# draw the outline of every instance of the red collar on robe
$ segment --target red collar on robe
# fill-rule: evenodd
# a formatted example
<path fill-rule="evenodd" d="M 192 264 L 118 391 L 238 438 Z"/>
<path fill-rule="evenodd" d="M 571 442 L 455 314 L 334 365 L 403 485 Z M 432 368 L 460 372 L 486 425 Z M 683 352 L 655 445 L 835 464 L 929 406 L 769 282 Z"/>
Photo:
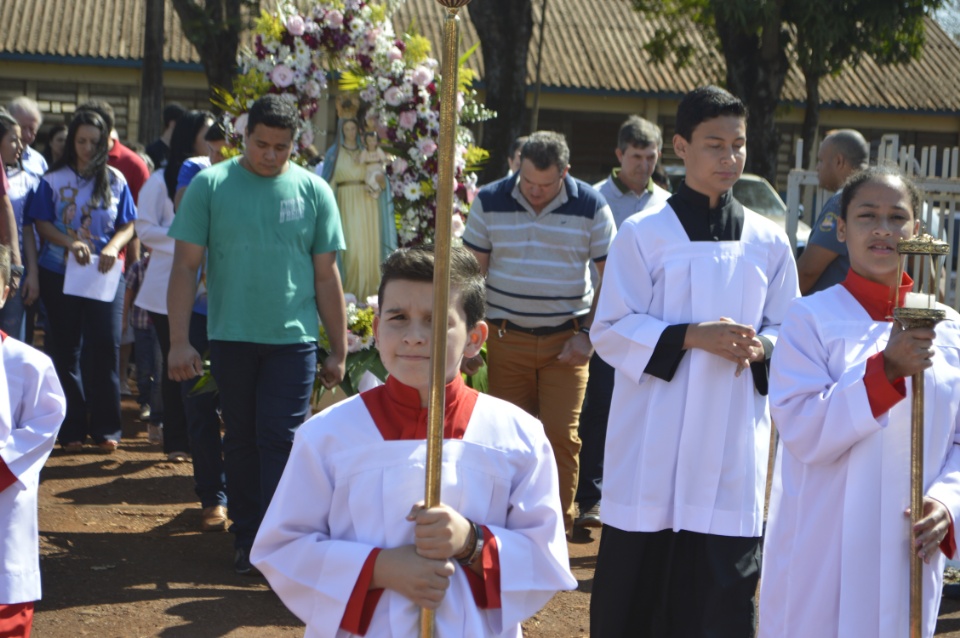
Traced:
<path fill-rule="evenodd" d="M 387 441 L 425 439 L 427 434 L 427 407 L 422 407 L 418 390 L 405 385 L 391 376 L 387 380 L 385 384 L 361 394 L 362 399 L 383 438 Z M 445 386 L 444 439 L 462 439 L 464 435 L 479 394 L 476 390 L 467 387 L 458 373 L 453 380 Z"/>
<path fill-rule="evenodd" d="M 864 308 L 874 321 L 891 321 L 894 307 L 890 287 L 868 280 L 850 269 L 846 278 L 842 284 L 850 293 Z M 913 280 L 905 271 L 902 276 L 898 292 L 899 298 L 899 305 L 902 306 L 907 293 L 911 292 L 913 287 Z"/>

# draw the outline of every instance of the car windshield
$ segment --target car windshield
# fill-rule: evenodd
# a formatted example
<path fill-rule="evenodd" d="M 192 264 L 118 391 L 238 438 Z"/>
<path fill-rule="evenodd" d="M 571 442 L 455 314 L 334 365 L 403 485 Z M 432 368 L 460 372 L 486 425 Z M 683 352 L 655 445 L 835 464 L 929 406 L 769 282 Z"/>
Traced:
<path fill-rule="evenodd" d="M 785 207 L 778 195 L 763 182 L 741 179 L 734 185 L 733 190 L 734 197 L 745 207 L 769 217 L 785 217 Z"/>

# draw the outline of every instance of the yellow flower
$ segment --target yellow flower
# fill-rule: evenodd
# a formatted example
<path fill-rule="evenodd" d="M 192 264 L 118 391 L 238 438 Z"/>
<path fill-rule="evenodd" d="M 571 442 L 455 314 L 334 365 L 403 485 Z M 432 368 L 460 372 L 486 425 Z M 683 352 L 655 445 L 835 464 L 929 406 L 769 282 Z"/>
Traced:
<path fill-rule="evenodd" d="M 489 151 L 480 147 L 473 145 L 467 147 L 465 154 L 466 170 L 469 171 L 477 171 L 481 169 L 489 159 L 490 155 Z"/>
<path fill-rule="evenodd" d="M 405 37 L 406 50 L 404 56 L 410 64 L 415 65 L 424 61 L 429 57 L 431 50 L 431 44 L 427 38 L 417 33 L 411 33 Z"/>
<path fill-rule="evenodd" d="M 278 40 L 282 39 L 285 27 L 280 20 L 279 16 L 275 16 L 262 9 L 260 18 L 256 20 L 255 27 L 255 32 L 267 38 Z"/>

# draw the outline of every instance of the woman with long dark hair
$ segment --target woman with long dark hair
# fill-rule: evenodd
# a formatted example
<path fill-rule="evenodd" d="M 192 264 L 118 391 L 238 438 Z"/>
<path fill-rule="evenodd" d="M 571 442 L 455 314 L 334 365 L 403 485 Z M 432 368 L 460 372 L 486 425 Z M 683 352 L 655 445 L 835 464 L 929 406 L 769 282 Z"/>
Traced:
<path fill-rule="evenodd" d="M 166 300 L 167 289 L 175 241 L 166 235 L 174 217 L 174 200 L 178 174 L 184 161 L 196 155 L 205 154 L 206 146 L 204 136 L 214 120 L 213 114 L 207 111 L 189 110 L 178 119 L 173 132 L 165 168 L 153 174 L 140 191 L 139 215 L 136 225 L 138 236 L 150 250 L 151 256 L 135 305 L 149 312 L 159 340 L 163 359 L 161 390 L 163 405 L 163 440 L 164 452 L 171 461 L 186 461 L 190 449 L 182 397 L 179 382 L 171 380 L 167 372 L 167 355 L 170 345 Z"/>
<path fill-rule="evenodd" d="M 61 123 L 53 126 L 49 132 L 46 145 L 42 154 L 49 166 L 55 165 L 63 155 L 66 142 L 67 128 L 66 124 Z"/>
<path fill-rule="evenodd" d="M 38 260 L 40 294 L 48 313 L 49 327 L 53 337 L 52 357 L 67 399 L 67 415 L 59 433 L 60 444 L 69 452 L 80 452 L 88 434 L 103 452 L 114 452 L 121 437 L 119 364 L 122 308 L 125 286 L 122 274 L 112 301 L 101 301 L 63 292 L 67 261 L 73 258 L 79 266 L 88 264 L 96 257 L 98 272 L 105 274 L 111 270 L 132 237 L 136 209 L 125 179 L 121 173 L 107 165 L 109 129 L 100 116 L 92 111 L 82 110 L 75 114 L 69 126 L 64 154 L 42 178 L 27 212 L 45 242 Z"/>

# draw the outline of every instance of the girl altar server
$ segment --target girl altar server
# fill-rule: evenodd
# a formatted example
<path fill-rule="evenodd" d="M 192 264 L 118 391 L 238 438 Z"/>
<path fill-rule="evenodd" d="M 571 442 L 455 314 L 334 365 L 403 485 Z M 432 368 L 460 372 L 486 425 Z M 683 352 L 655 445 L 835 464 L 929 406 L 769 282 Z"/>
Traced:
<path fill-rule="evenodd" d="M 960 318 L 954 310 L 934 329 L 903 329 L 891 319 L 895 293 L 902 306 L 914 283 L 905 272 L 899 282 L 897 243 L 917 232 L 921 197 L 916 187 L 890 168 L 872 168 L 851 177 L 844 186 L 837 237 L 848 245 L 851 267 L 845 282 L 796 301 L 782 326 L 772 365 L 770 384 L 771 412 L 781 435 L 768 522 L 760 594 L 760 635 L 765 637 L 900 636 L 908 635 L 910 551 L 923 557 L 923 635 L 935 634 L 945 557 L 956 557 L 954 522 L 960 511 L 960 451 L 957 427 L 960 411 Z M 925 390 L 924 516 L 911 530 L 908 515 L 910 484 L 911 374 L 924 372 Z"/>
<path fill-rule="evenodd" d="M 259 531 L 250 557 L 286 605 L 307 624 L 307 638 L 359 636 L 406 637 L 418 636 L 419 606 L 435 609 L 436 636 L 521 636 L 520 623 L 538 611 L 559 590 L 577 587 L 569 569 L 554 458 L 540 422 L 515 406 L 465 387 L 459 372 L 462 356 L 476 356 L 486 337 L 484 281 L 477 261 L 465 248 L 455 248 L 451 256 L 451 287 L 447 341 L 445 417 L 440 507 L 425 509 L 420 504 L 425 486 L 426 406 L 430 378 L 433 255 L 431 246 L 396 251 L 384 262 L 374 329 L 382 361 L 390 374 L 387 383 L 329 408 L 298 429 L 289 461 Z"/>
<path fill-rule="evenodd" d="M 0 332 L 0 464 L 0 588 L 0 636 L 29 637 L 33 615 L 33 603 L 41 597 L 37 511 L 39 474 L 54 445 L 56 435 L 66 411 L 66 402 L 51 361 L 46 355 Z M 2 246 L 0 252 L 0 308 L 10 292 L 10 256 L 8 247 Z"/>

